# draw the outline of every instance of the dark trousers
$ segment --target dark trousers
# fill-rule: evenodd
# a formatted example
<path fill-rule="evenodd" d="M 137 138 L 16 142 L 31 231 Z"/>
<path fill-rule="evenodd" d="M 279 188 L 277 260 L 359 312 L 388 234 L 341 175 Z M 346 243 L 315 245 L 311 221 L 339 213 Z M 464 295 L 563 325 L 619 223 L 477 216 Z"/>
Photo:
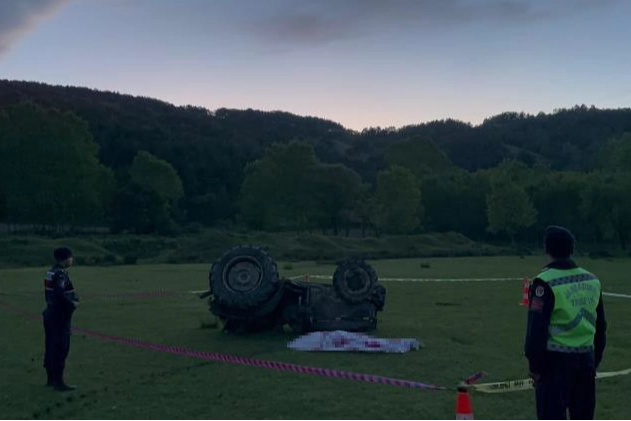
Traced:
<path fill-rule="evenodd" d="M 45 337 L 45 345 L 44 366 L 47 370 L 52 381 L 61 381 L 63 376 L 63 371 L 65 367 L 65 362 L 69 352 L 70 347 L 71 325 L 71 316 L 65 315 L 60 315 L 44 312 L 43 317 Z"/>
<path fill-rule="evenodd" d="M 594 418 L 595 402 L 596 397 L 595 390 L 595 381 L 596 371 L 593 353 L 577 354 L 569 354 L 550 352 L 547 367 L 536 387 L 537 414 L 539 419 L 567 419 L 568 411 L 570 419 L 577 419 L 586 420 Z"/>

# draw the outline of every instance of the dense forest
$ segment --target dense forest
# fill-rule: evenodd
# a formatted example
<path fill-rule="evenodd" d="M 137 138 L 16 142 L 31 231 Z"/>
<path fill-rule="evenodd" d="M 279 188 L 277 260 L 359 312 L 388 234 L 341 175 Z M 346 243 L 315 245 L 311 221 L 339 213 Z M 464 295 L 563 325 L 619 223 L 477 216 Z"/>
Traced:
<path fill-rule="evenodd" d="M 175 234 L 184 227 L 214 226 L 265 231 L 315 231 L 337 235 L 374 235 L 456 231 L 478 240 L 535 241 L 546 224 L 566 224 L 588 242 L 616 242 L 626 248 L 631 236 L 631 133 L 631 109 L 604 110 L 583 106 L 543 114 L 503 113 L 475 126 L 450 119 L 399 128 L 370 128 L 357 133 L 330 121 L 278 112 L 180 107 L 152 99 L 79 88 L 0 80 L 0 223 L 37 226 L 41 231 L 106 225 L 114 232 Z"/>

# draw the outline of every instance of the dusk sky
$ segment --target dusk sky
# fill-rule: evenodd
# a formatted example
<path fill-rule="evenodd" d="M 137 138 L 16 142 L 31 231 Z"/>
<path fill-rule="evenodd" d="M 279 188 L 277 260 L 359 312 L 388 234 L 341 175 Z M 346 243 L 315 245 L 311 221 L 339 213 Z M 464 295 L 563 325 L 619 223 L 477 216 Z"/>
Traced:
<path fill-rule="evenodd" d="M 450 117 L 479 124 L 484 118 L 504 111 L 540 112 L 582 103 L 602 107 L 628 107 L 631 103 L 631 0 L 167 0 L 0 0 L 0 79 L 15 79 L 94 88 L 157 98 L 180 105 L 191 104 L 214 109 L 222 107 L 288 111 L 297 114 L 325 117 L 357 130 L 371 126 L 399 126 Z"/>

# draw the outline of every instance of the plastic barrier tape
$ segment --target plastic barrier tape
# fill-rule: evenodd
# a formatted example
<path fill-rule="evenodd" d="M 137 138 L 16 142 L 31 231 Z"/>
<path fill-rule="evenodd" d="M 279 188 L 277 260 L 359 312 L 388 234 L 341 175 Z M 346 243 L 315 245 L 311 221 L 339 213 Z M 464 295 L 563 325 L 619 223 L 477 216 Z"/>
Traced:
<path fill-rule="evenodd" d="M 522 278 L 432 278 L 425 279 L 421 278 L 379 278 L 379 281 L 388 282 L 492 282 L 515 281 L 522 280 Z M 603 296 L 607 296 L 621 298 L 627 298 L 631 299 L 631 295 L 617 293 L 603 292 Z M 321 275 L 310 275 L 310 278 L 317 279 L 331 279 L 331 276 Z M 288 279 L 295 280 L 303 279 L 304 276 L 293 276 Z"/>
<path fill-rule="evenodd" d="M 471 386 L 472 389 L 479 392 L 488 393 L 501 393 L 531 390 L 533 389 L 533 379 L 523 379 L 521 380 L 516 380 L 490 383 L 476 384 Z M 631 374 L 631 369 L 622 370 L 613 372 L 605 372 L 597 373 L 596 379 L 601 379 Z"/>
<path fill-rule="evenodd" d="M 183 347 L 153 343 L 130 338 L 120 337 L 80 328 L 72 328 L 73 332 L 102 340 L 144 349 L 184 356 L 205 360 L 253 367 L 264 368 L 310 375 L 342 379 L 416 389 L 433 390 L 448 390 L 448 388 L 431 384 L 427 384 L 420 382 L 346 371 L 300 365 L 289 363 L 265 360 L 208 352 L 191 350 Z M 24 316 L 29 319 L 36 320 L 42 318 L 0 301 L 0 306 L 4 307 L 16 314 Z"/>
<path fill-rule="evenodd" d="M 603 295 L 606 296 L 621 298 L 626 298 L 631 299 L 631 295 L 614 293 L 607 292 L 603 292 Z"/>
<path fill-rule="evenodd" d="M 515 281 L 523 279 L 521 278 L 453 278 L 418 278 L 420 279 L 412 278 L 381 278 L 380 276 L 379 281 L 390 282 L 486 282 L 493 281 L 497 282 L 502 281 Z M 317 279 L 331 279 L 331 276 L 321 275 L 310 275 L 310 278 Z M 294 280 L 304 278 L 304 276 L 297 276 L 288 278 Z"/>
<path fill-rule="evenodd" d="M 533 379 L 524 379 L 522 380 L 516 380 L 492 383 L 486 383 L 474 385 L 473 384 L 472 389 L 479 392 L 490 393 L 501 393 L 518 391 L 531 390 L 533 387 Z"/>

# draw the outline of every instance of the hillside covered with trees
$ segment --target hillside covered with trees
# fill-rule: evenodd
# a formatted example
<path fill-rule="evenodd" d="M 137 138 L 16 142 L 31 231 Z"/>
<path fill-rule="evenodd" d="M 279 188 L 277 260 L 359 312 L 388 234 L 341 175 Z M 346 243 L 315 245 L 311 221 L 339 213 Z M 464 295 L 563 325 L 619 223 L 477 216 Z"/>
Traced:
<path fill-rule="evenodd" d="M 589 242 L 615 242 L 626 248 L 631 238 L 631 133 L 631 109 L 603 110 L 582 106 L 534 116 L 509 112 L 492 117 L 477 126 L 449 119 L 399 128 L 372 128 L 356 133 L 330 121 L 286 113 L 220 109 L 212 111 L 197 107 L 178 107 L 156 100 L 89 89 L 0 80 L 0 223 L 36 226 L 45 231 L 64 227 L 107 226 L 114 232 L 176 234 L 182 227 L 203 225 L 265 231 L 321 232 L 338 235 L 397 235 L 456 231 L 476 240 L 534 241 L 547 224 L 565 224 Z"/>

